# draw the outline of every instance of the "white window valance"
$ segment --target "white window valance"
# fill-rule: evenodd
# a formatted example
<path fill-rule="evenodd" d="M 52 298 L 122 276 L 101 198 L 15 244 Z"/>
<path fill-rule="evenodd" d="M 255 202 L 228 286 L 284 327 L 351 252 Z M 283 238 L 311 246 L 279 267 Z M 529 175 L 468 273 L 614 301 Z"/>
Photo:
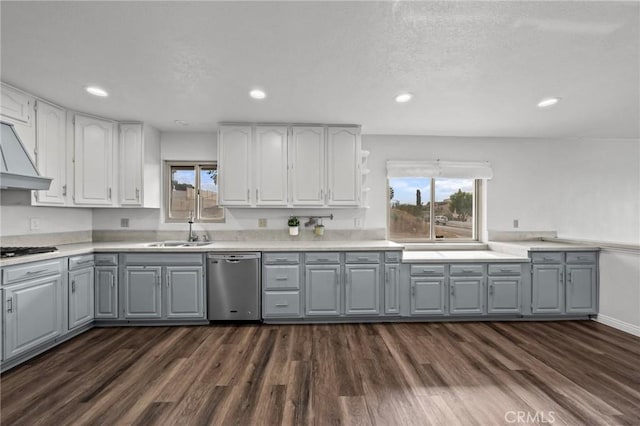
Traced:
<path fill-rule="evenodd" d="M 494 176 L 489 162 L 471 162 L 449 161 L 434 160 L 432 161 L 387 161 L 387 178 L 408 177 L 428 177 L 435 178 L 439 177 L 450 178 L 490 179 Z"/>

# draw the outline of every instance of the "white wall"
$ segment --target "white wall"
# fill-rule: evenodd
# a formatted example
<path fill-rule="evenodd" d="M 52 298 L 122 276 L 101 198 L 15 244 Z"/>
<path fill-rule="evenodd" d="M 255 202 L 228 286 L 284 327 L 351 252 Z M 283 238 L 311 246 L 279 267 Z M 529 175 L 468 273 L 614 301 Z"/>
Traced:
<path fill-rule="evenodd" d="M 1 200 L 0 227 L 0 235 L 4 237 L 11 236 L 43 234 L 80 231 L 91 231 L 93 226 L 91 209 L 79 208 L 35 207 L 30 206 L 30 191 L 12 191 L 2 190 L 0 194 Z M 30 230 L 30 222 L 31 218 L 39 219 L 40 229 L 36 230 Z"/>

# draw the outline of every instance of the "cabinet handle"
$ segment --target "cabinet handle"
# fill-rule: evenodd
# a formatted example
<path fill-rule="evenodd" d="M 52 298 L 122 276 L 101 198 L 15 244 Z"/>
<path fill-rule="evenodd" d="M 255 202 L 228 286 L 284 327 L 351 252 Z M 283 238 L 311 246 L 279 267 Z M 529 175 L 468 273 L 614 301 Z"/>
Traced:
<path fill-rule="evenodd" d="M 93 259 L 89 259 L 85 260 L 77 262 L 78 265 L 83 264 L 85 264 L 93 262 Z"/>
<path fill-rule="evenodd" d="M 451 295 L 454 296 L 455 296 L 455 288 L 452 284 L 451 289 Z"/>
<path fill-rule="evenodd" d="M 71 286 L 72 293 L 75 293 L 75 281 L 73 280 L 72 279 Z"/>
<path fill-rule="evenodd" d="M 66 196 L 67 194 L 67 186 L 66 184 L 62 186 L 62 196 Z"/>
<path fill-rule="evenodd" d="M 385 280 L 388 285 L 389 281 L 389 271 L 385 272 Z"/>
<path fill-rule="evenodd" d="M 255 191 L 256 193 L 256 201 L 259 200 L 259 190 L 257 187 Z"/>
<path fill-rule="evenodd" d="M 250 201 L 250 189 L 247 189 L 247 201 Z"/>
<path fill-rule="evenodd" d="M 111 287 L 113 288 L 115 284 L 114 282 L 115 282 L 114 276 L 112 274 L 110 277 Z"/>
<path fill-rule="evenodd" d="M 136 197 L 136 199 L 139 200 L 140 198 L 140 191 L 137 187 L 135 191 Z"/>
<path fill-rule="evenodd" d="M 493 295 L 494 293 L 494 286 L 492 285 L 490 285 L 489 290 L 490 294 Z"/>
<path fill-rule="evenodd" d="M 276 281 L 287 281 L 288 279 L 288 277 L 284 276 L 278 276 L 280 277 L 276 277 Z"/>
<path fill-rule="evenodd" d="M 167 283 L 167 287 L 170 287 L 171 282 L 170 279 L 170 275 L 171 274 L 167 273 L 166 278 Z"/>
<path fill-rule="evenodd" d="M 568 272 L 567 277 L 567 281 L 571 283 L 572 281 L 572 276 L 571 272 Z"/>
<path fill-rule="evenodd" d="M 290 305 L 287 303 L 279 303 L 274 305 L 277 307 L 287 307 Z"/>
<path fill-rule="evenodd" d="M 40 269 L 42 270 L 32 271 L 28 271 L 27 270 L 26 275 L 34 275 L 42 273 L 47 271 L 47 269 Z"/>
<path fill-rule="evenodd" d="M 411 293 L 412 291 L 412 296 L 415 297 L 415 285 L 413 285 L 412 288 Z"/>
<path fill-rule="evenodd" d="M 463 273 L 472 273 L 475 271 L 468 269 L 463 269 Z"/>
<path fill-rule="evenodd" d="M 110 186 L 108 189 L 108 199 L 111 200 L 112 194 L 112 189 Z"/>
<path fill-rule="evenodd" d="M 367 261 L 370 259 L 366 257 L 358 257 L 357 260 L 362 261 Z"/>
<path fill-rule="evenodd" d="M 328 197 L 327 197 L 330 202 L 331 200 L 331 189 L 328 189 Z"/>
<path fill-rule="evenodd" d="M 157 275 L 156 278 L 156 283 L 159 287 L 160 285 L 160 275 Z"/>
<path fill-rule="evenodd" d="M 7 299 L 7 312 L 12 313 L 13 311 L 13 297 L 11 297 Z"/>
<path fill-rule="evenodd" d="M 276 258 L 275 261 L 280 262 L 285 262 L 288 260 L 285 258 Z"/>
<path fill-rule="evenodd" d="M 500 269 L 501 272 L 506 273 L 511 272 L 511 270 L 509 269 Z"/>
<path fill-rule="evenodd" d="M 319 199 L 322 200 L 323 200 L 324 196 L 323 198 L 323 192 L 322 188 L 319 192 Z"/>
<path fill-rule="evenodd" d="M 330 260 L 327 258 L 318 258 L 317 261 L 320 262 L 327 262 Z"/>

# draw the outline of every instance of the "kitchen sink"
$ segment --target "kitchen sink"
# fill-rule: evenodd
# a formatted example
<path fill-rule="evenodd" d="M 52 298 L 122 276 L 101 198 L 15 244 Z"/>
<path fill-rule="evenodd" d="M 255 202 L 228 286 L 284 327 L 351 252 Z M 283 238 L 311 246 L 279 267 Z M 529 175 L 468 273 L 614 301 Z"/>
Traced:
<path fill-rule="evenodd" d="M 158 242 L 147 244 L 147 247 L 192 247 L 205 246 L 213 243 L 209 241 L 196 241 L 192 242 L 186 241 L 166 241 L 162 242 Z"/>

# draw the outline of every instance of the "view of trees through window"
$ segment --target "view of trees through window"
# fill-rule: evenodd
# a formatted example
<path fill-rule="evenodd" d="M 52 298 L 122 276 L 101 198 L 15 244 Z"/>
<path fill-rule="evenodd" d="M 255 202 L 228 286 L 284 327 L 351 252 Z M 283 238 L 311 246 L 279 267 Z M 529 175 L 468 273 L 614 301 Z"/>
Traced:
<path fill-rule="evenodd" d="M 191 165 L 183 164 L 171 164 L 170 169 L 170 183 L 169 202 L 167 218 L 171 220 L 188 220 L 191 215 L 198 221 L 219 220 L 223 218 L 223 209 L 218 206 L 217 167 L 212 164 Z"/>
<path fill-rule="evenodd" d="M 460 239 L 469 240 L 474 238 L 474 225 L 473 212 L 475 179 L 467 179 L 437 178 L 410 178 L 389 178 L 389 185 L 389 239 L 402 241 L 415 240 Z M 432 216 L 434 222 L 432 227 L 431 220 Z"/>

